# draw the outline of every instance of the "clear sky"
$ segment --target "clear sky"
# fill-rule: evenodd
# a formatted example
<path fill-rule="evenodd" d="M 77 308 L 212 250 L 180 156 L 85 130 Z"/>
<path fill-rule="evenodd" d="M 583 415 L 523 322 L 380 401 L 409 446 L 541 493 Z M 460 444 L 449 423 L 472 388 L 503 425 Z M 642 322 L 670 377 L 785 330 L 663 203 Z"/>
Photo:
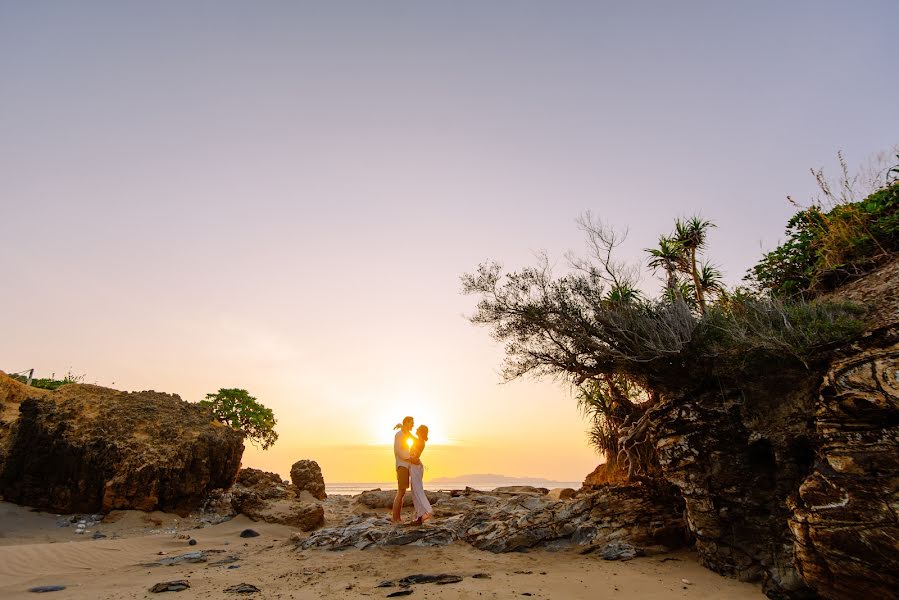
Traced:
<path fill-rule="evenodd" d="M 247 451 L 244 464 L 282 472 L 301 457 L 317 459 L 330 482 L 391 479 L 390 427 L 407 413 L 430 426 L 434 441 L 424 457 L 431 477 L 483 472 L 579 481 L 599 460 L 585 442 L 585 424 L 567 390 L 546 381 L 498 385 L 502 348 L 465 320 L 475 300 L 460 295 L 459 275 L 494 257 L 512 268 L 527 265 L 541 248 L 556 256 L 583 246 L 573 219 L 587 208 L 611 224 L 631 228 L 622 258 L 636 259 L 679 216 L 697 212 L 718 224 L 711 237 L 711 255 L 735 284 L 763 250 L 775 246 L 792 211 L 784 196 L 807 199 L 814 190 L 808 167 L 833 167 L 838 148 L 855 164 L 899 141 L 895 2 L 337 2 L 57 2 L 0 0 L 0 316 L 0 369 L 85 373 L 88 381 L 130 390 L 155 389 L 195 400 L 221 387 L 244 387 L 276 412 L 281 439 L 269 452 Z"/>

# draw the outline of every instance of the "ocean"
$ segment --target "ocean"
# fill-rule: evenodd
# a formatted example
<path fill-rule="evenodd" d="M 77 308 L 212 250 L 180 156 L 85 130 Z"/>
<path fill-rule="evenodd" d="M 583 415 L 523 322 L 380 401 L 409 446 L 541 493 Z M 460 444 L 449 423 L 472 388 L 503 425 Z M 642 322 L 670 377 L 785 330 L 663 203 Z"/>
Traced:
<path fill-rule="evenodd" d="M 520 485 L 527 485 L 546 488 L 568 488 L 579 489 L 583 482 L 553 482 L 535 483 L 531 480 L 518 481 L 514 480 L 507 480 L 499 482 L 465 482 L 439 483 L 424 482 L 425 490 L 454 490 L 463 489 L 467 487 L 487 491 L 500 487 Z M 326 483 L 326 494 L 331 495 L 356 495 L 364 491 L 376 489 L 387 490 L 396 489 L 396 481 L 390 482 L 374 482 Z"/>

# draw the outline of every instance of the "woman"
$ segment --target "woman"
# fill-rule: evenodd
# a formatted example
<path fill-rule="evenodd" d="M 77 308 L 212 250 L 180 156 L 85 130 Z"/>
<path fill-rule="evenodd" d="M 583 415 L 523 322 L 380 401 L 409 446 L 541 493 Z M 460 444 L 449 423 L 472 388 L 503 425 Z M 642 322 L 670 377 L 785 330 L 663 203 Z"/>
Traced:
<path fill-rule="evenodd" d="M 426 496 L 423 486 L 423 479 L 424 465 L 418 460 L 411 464 L 410 471 L 411 488 L 415 515 L 415 520 L 411 522 L 414 525 L 420 525 L 429 519 L 433 516 L 433 510 Z M 428 439 L 428 428 L 424 425 L 420 425 L 416 431 L 416 438 L 411 448 L 410 455 L 416 459 L 420 458 Z"/>

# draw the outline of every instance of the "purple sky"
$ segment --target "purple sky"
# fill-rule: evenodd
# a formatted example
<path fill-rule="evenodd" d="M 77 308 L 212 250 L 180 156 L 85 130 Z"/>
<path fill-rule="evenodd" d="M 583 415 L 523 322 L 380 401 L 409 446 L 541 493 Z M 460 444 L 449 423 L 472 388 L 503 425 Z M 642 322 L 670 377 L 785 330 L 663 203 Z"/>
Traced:
<path fill-rule="evenodd" d="M 221 387 L 246 387 L 278 414 L 282 439 L 269 453 L 249 452 L 245 462 L 286 473 L 294 459 L 317 458 L 331 481 L 390 478 L 390 461 L 374 443 L 405 413 L 428 415 L 446 447 L 433 453 L 431 476 L 487 471 L 579 480 L 598 460 L 584 443 L 584 423 L 566 390 L 532 381 L 497 387 L 501 348 L 463 319 L 475 302 L 459 295 L 459 275 L 491 257 L 513 268 L 532 262 L 532 252 L 544 248 L 556 257 L 583 246 L 573 219 L 587 208 L 610 224 L 631 228 L 622 257 L 636 259 L 677 217 L 697 212 L 717 223 L 709 251 L 733 284 L 776 241 L 793 209 L 783 198 L 809 199 L 815 188 L 808 167 L 834 168 L 838 148 L 856 165 L 899 142 L 899 87 L 893 2 L 614 3 L 576 2 L 76 2 L 0 2 L 0 254 L 6 282 L 1 297 L 0 369 L 87 373 L 88 380 L 125 389 L 164 389 L 194 401 Z"/>

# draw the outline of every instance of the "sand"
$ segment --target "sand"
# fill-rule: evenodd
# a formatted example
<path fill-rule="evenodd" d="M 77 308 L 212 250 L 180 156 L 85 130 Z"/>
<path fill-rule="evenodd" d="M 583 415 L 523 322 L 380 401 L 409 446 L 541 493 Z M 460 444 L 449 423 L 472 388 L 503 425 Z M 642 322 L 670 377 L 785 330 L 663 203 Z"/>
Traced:
<path fill-rule="evenodd" d="M 460 543 L 442 547 L 392 547 L 338 552 L 299 550 L 288 539 L 294 531 L 289 527 L 253 522 L 242 516 L 217 525 L 196 529 L 197 521 L 166 514 L 118 511 L 82 535 L 74 534 L 74 526 L 59 527 L 64 518 L 0 502 L 0 599 L 36 598 L 26 590 L 34 586 L 64 585 L 67 589 L 37 597 L 118 599 L 149 598 L 276 598 L 293 599 L 342 598 L 382 598 L 402 588 L 378 588 L 379 583 L 413 574 L 449 573 L 464 577 L 463 582 L 446 585 L 414 584 L 411 598 L 448 599 L 524 598 L 645 600 L 687 598 L 763 599 L 759 586 L 724 578 L 700 566 L 693 553 L 685 551 L 622 562 L 605 561 L 595 555 L 581 555 L 574 551 L 491 554 Z M 207 563 L 146 566 L 160 560 L 202 550 L 209 556 Z M 161 596 L 147 591 L 158 582 L 187 579 L 191 589 Z M 223 590 L 239 583 L 251 583 L 262 590 L 254 594 L 227 593 Z M 238 534 L 248 527 L 260 532 L 259 537 L 241 538 Z M 240 559 L 230 564 L 212 564 L 231 555 Z M 328 502 L 338 508 L 349 508 L 349 501 Z M 98 530 L 108 538 L 94 540 L 91 536 Z M 476 573 L 487 573 L 490 578 L 472 578 Z M 190 547 L 188 535 L 198 543 Z"/>

